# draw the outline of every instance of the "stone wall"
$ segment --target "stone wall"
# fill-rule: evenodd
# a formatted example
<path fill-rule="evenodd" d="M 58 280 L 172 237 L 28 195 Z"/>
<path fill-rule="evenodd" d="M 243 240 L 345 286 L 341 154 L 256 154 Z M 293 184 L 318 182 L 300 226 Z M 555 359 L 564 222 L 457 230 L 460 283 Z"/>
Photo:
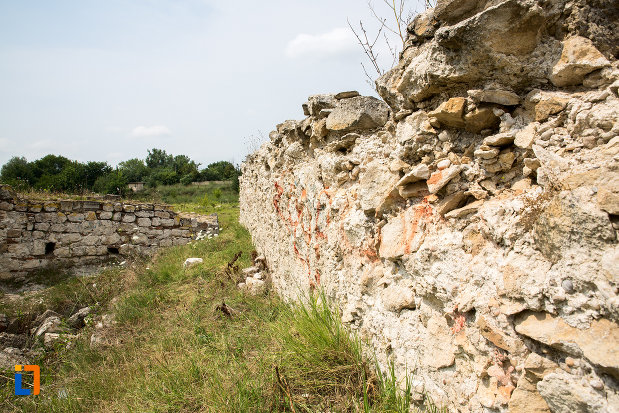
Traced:
<path fill-rule="evenodd" d="M 173 211 L 171 206 L 103 201 L 66 200 L 40 201 L 21 198 L 8 187 L 0 185 L 0 281 L 7 283 L 24 281 L 30 272 L 51 266 L 61 266 L 80 267 L 100 264 L 115 258 L 133 255 L 152 255 L 157 248 L 184 244 L 197 237 L 207 237 L 217 234 L 219 229 L 217 215 L 204 216 L 193 214 L 179 214 Z"/>
<path fill-rule="evenodd" d="M 376 82 L 378 91 L 387 103 L 352 92 L 312 96 L 303 106 L 305 120 L 280 123 L 268 142 L 245 160 L 241 182 L 241 219 L 271 271 L 275 290 L 290 300 L 311 289 L 322 288 L 342 311 L 343 321 L 370 343 L 384 369 L 392 361 L 400 378 L 412 372 L 416 398 L 424 391 L 453 411 L 488 412 L 619 412 L 619 247 L 619 117 L 618 10 L 614 1 L 439 0 L 436 8 L 419 15 L 409 27 L 406 47 L 397 66 Z"/>

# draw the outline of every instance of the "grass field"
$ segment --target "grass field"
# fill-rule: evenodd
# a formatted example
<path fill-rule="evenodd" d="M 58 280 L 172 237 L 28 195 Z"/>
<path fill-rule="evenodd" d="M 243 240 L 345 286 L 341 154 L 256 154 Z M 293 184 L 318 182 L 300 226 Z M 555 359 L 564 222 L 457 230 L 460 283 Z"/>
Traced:
<path fill-rule="evenodd" d="M 92 306 L 94 313 L 71 346 L 59 345 L 52 351 L 43 352 L 37 362 L 42 369 L 41 392 L 38 396 L 13 396 L 13 371 L 1 372 L 1 411 L 19 412 L 408 412 L 412 394 L 405 383 L 397 383 L 392 375 L 381 375 L 372 362 L 362 355 L 362 343 L 340 324 L 339 317 L 320 297 L 308 297 L 305 303 L 289 305 L 270 292 L 260 296 L 246 296 L 235 287 L 241 276 L 225 272 L 226 265 L 237 252 L 243 252 L 238 262 L 241 268 L 251 265 L 252 244 L 249 234 L 238 223 L 238 202 L 221 187 L 220 203 L 202 203 L 203 192 L 182 192 L 183 187 L 159 189 L 160 200 L 176 204 L 177 209 L 219 213 L 222 230 L 219 237 L 161 251 L 153 260 L 134 262 L 126 268 L 106 270 L 96 276 L 57 280 L 50 274 L 53 286 L 41 292 L 25 295 L 17 302 L 3 302 L 0 312 L 22 317 L 25 326 L 37 314 L 49 308 L 65 316 L 84 306 Z M 183 261 L 189 257 L 202 257 L 204 264 L 183 271 Z M 427 398 L 424 411 L 440 411 Z M 91 335 L 96 333 L 101 344 L 91 347 Z M 199 188 L 209 196 L 216 188 Z M 108 321 L 97 327 L 104 314 Z M 222 311 L 222 307 L 231 310 L 231 316 Z"/>

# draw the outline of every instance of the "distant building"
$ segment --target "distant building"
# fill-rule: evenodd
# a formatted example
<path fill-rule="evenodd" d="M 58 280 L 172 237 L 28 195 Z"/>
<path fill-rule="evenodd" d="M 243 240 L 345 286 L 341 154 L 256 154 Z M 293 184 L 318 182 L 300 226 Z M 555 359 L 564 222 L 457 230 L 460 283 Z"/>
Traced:
<path fill-rule="evenodd" d="M 145 182 L 130 182 L 132 183 L 128 183 L 128 188 L 134 192 L 139 192 L 143 190 L 144 190 L 144 188 Z"/>

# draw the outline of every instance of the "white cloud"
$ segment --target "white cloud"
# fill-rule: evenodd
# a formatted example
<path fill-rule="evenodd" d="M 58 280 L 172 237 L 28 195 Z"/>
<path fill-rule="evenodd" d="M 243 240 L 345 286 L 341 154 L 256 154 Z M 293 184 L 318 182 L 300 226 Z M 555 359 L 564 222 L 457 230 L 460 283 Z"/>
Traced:
<path fill-rule="evenodd" d="M 352 52 L 357 50 L 358 45 L 354 36 L 348 28 L 337 28 L 328 32 L 314 35 L 304 34 L 299 34 L 292 40 L 288 44 L 286 48 L 286 54 L 288 57 L 295 58 L 308 56 L 320 58 Z"/>
<path fill-rule="evenodd" d="M 57 143 L 56 143 L 52 140 L 48 139 L 45 139 L 41 140 L 35 141 L 28 145 L 29 150 L 30 149 L 37 150 L 49 150 L 57 148 Z"/>
<path fill-rule="evenodd" d="M 131 137 L 140 138 L 147 138 L 168 136 L 171 134 L 170 130 L 166 126 L 158 125 L 153 126 L 139 126 L 133 129 L 130 134 Z"/>

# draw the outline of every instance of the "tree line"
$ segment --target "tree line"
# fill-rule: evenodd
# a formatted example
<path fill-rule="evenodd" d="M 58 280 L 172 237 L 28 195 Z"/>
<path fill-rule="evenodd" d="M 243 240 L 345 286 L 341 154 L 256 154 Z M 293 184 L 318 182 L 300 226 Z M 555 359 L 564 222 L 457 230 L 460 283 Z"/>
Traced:
<path fill-rule="evenodd" d="M 127 184 L 131 182 L 144 182 L 150 187 L 161 185 L 171 185 L 180 183 L 186 185 L 199 181 L 224 181 L 231 180 L 237 191 L 240 169 L 228 161 L 215 162 L 200 170 L 200 165 L 185 155 L 171 155 L 164 150 L 153 148 L 144 160 L 136 158 L 121 162 L 114 168 L 106 162 L 82 162 L 71 160 L 65 157 L 51 154 L 30 162 L 24 157 L 12 157 L 0 170 L 0 182 L 21 189 L 30 189 L 77 193 L 89 191 L 123 195 L 127 193 Z"/>

